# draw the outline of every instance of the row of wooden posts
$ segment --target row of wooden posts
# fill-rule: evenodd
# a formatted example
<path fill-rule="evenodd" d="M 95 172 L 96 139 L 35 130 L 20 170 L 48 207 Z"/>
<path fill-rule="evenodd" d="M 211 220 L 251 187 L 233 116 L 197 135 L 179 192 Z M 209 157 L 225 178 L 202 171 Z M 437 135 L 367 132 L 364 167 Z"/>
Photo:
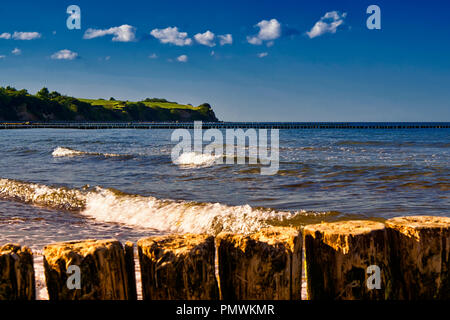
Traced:
<path fill-rule="evenodd" d="M 305 267 L 308 299 L 314 300 L 319 299 L 450 299 L 450 217 L 412 216 L 395 218 L 382 222 L 357 220 L 309 225 L 301 229 L 285 227 L 270 227 L 250 235 L 221 233 L 215 237 L 207 235 L 181 234 L 141 239 L 137 243 L 142 284 L 142 295 L 144 300 L 214 300 L 218 299 L 229 300 L 300 300 L 302 287 L 302 263 Z M 44 268 L 49 300 L 76 300 L 80 299 L 117 300 L 133 300 L 137 299 L 133 243 L 127 242 L 124 246 L 117 240 L 87 240 L 50 244 L 44 248 Z M 35 300 L 35 283 L 32 251 L 26 247 L 10 244 L 0 247 L 0 300 Z M 81 279 L 79 289 L 68 286 L 70 265 L 79 267 Z"/>

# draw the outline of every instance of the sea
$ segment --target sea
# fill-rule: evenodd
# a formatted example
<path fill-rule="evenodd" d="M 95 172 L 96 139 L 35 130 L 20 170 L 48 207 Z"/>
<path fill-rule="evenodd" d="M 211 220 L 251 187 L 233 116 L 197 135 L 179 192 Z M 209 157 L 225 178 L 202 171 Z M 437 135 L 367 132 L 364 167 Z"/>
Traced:
<path fill-rule="evenodd" d="M 354 219 L 367 219 L 381 221 L 397 216 L 416 215 L 450 216 L 450 129 L 296 129 L 279 131 L 279 171 L 273 175 L 261 175 L 261 164 L 216 163 L 217 157 L 191 152 L 184 153 L 177 161 L 172 161 L 171 152 L 177 142 L 171 140 L 173 130 L 112 129 L 108 130 L 44 129 L 0 130 L 0 245 L 11 242 L 29 246 L 35 254 L 38 299 L 47 299 L 42 264 L 42 249 L 46 245 L 54 242 L 85 239 L 115 239 L 134 242 L 143 237 L 185 232 L 216 234 L 222 231 L 250 233 L 271 225 L 300 227 L 307 224 Z"/>

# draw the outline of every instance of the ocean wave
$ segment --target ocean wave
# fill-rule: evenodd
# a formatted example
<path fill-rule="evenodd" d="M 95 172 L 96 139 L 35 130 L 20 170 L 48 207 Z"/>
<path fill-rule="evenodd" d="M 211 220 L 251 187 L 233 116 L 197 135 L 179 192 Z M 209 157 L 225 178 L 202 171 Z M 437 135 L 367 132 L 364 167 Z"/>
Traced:
<path fill-rule="evenodd" d="M 218 160 L 222 158 L 222 156 L 198 153 L 194 152 L 186 152 L 182 154 L 173 162 L 176 164 L 183 167 L 208 167 L 212 166 L 218 162 Z"/>
<path fill-rule="evenodd" d="M 247 164 L 260 165 L 260 161 L 257 156 L 253 155 L 243 154 L 245 155 L 235 154 L 230 154 L 218 155 L 206 154 L 195 152 L 185 152 L 176 159 L 174 161 L 175 164 L 183 168 L 201 168 L 210 167 L 219 164 L 227 164 L 228 161 L 232 159 L 231 164 Z"/>
<path fill-rule="evenodd" d="M 127 155 L 110 153 L 102 153 L 92 152 L 82 151 L 65 147 L 58 147 L 53 150 L 52 155 L 52 156 L 56 158 L 65 157 L 86 156 L 97 156 L 109 158 L 109 157 L 126 158 L 131 158 L 132 156 L 131 155 Z"/>
<path fill-rule="evenodd" d="M 78 211 L 85 207 L 85 194 L 82 190 L 65 188 L 63 187 L 52 187 L 41 184 L 31 183 L 8 179 L 0 179 L 0 198 L 22 202 L 56 209 L 61 209 L 71 211 Z"/>
<path fill-rule="evenodd" d="M 133 227 L 154 229 L 166 232 L 182 232 L 217 234 L 222 231 L 241 233 L 251 233 L 269 225 L 282 223 L 288 225 L 292 219 L 298 220 L 302 216 L 309 217 L 313 215 L 318 216 L 327 215 L 326 211 L 314 213 L 303 211 L 290 212 L 263 208 L 255 208 L 248 205 L 232 206 L 219 203 L 206 203 L 160 199 L 154 197 L 128 194 L 112 189 L 108 189 L 100 187 L 76 189 L 57 187 L 8 179 L 0 179 L 0 198 L 7 199 L 50 208 L 75 211 L 84 216 L 101 222 L 124 224 Z"/>

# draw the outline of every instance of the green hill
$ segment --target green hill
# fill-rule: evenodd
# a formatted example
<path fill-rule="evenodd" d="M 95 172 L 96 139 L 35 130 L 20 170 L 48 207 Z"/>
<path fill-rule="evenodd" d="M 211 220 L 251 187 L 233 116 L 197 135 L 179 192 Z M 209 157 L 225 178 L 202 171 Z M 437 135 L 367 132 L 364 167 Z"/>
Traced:
<path fill-rule="evenodd" d="M 199 120 L 211 122 L 218 121 L 210 105 L 206 103 L 196 107 L 189 105 L 184 105 L 157 98 L 148 98 L 142 101 L 134 102 L 116 100 L 112 98 L 108 100 L 100 99 L 85 99 L 66 96 L 55 91 L 49 92 L 47 88 L 43 88 L 35 95 L 29 94 L 26 89 L 20 90 L 10 87 L 0 87 L 0 121 L 182 121 L 190 121 Z"/>

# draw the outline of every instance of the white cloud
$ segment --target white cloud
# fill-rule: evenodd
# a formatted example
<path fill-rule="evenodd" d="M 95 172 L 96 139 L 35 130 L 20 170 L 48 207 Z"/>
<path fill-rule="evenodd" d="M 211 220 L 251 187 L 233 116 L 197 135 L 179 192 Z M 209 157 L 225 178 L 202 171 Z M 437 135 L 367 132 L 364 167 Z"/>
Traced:
<path fill-rule="evenodd" d="M 11 38 L 11 34 L 9 33 L 3 33 L 1 34 L 0 35 L 0 39 L 9 39 Z"/>
<path fill-rule="evenodd" d="M 231 45 L 233 43 L 233 39 L 231 34 L 226 34 L 224 35 L 218 35 L 218 37 L 220 40 L 220 44 L 221 46 L 229 44 Z"/>
<path fill-rule="evenodd" d="M 332 34 L 336 33 L 338 27 L 344 23 L 344 18 L 346 17 L 347 13 L 340 14 L 336 11 L 332 11 L 326 13 L 311 29 L 310 31 L 305 33 L 311 38 L 314 38 L 322 35 L 326 33 L 332 33 Z"/>
<path fill-rule="evenodd" d="M 41 34 L 37 32 L 14 32 L 12 36 L 13 39 L 16 40 L 30 40 L 37 39 L 41 38 Z"/>
<path fill-rule="evenodd" d="M 130 25 L 123 25 L 102 30 L 100 29 L 93 29 L 91 28 L 87 29 L 83 37 L 85 39 L 91 39 L 99 37 L 102 37 L 106 35 L 114 35 L 111 41 L 124 42 L 128 42 L 135 41 L 135 36 L 136 28 Z"/>
<path fill-rule="evenodd" d="M 16 48 L 14 49 L 13 49 L 11 53 L 15 55 L 20 55 L 22 52 L 20 49 Z"/>
<path fill-rule="evenodd" d="M 188 59 L 187 55 L 182 55 L 178 57 L 177 56 L 177 61 L 182 62 L 187 62 L 188 60 Z"/>
<path fill-rule="evenodd" d="M 206 46 L 213 47 L 216 45 L 214 41 L 215 37 L 215 34 L 208 30 L 204 33 L 199 33 L 194 36 L 195 40 L 199 43 Z"/>
<path fill-rule="evenodd" d="M 0 55 L 0 59 L 3 59 L 7 56 L 4 55 Z"/>
<path fill-rule="evenodd" d="M 78 57 L 78 53 L 70 51 L 71 50 L 65 49 L 57 52 L 52 55 L 51 58 L 57 60 L 73 60 Z"/>
<path fill-rule="evenodd" d="M 260 30 L 256 36 L 247 36 L 247 40 L 250 44 L 257 45 L 261 45 L 265 41 L 273 41 L 281 36 L 281 24 L 275 19 L 271 19 L 270 21 L 264 20 L 260 21 L 260 22 L 254 26 L 260 28 Z"/>
<path fill-rule="evenodd" d="M 154 53 L 150 55 L 147 57 L 150 59 L 157 59 L 158 57 L 158 55 Z"/>
<path fill-rule="evenodd" d="M 177 46 L 182 46 L 191 45 L 192 43 L 192 39 L 187 36 L 189 35 L 185 32 L 179 32 L 177 27 L 167 27 L 169 28 L 161 29 L 155 29 L 150 32 L 151 35 L 156 38 L 160 40 L 161 44 L 162 43 L 168 44 L 167 43 L 173 44 Z"/>
<path fill-rule="evenodd" d="M 269 55 L 268 54 L 267 52 L 261 52 L 263 53 L 259 53 L 257 56 L 260 58 L 263 58 Z"/>

